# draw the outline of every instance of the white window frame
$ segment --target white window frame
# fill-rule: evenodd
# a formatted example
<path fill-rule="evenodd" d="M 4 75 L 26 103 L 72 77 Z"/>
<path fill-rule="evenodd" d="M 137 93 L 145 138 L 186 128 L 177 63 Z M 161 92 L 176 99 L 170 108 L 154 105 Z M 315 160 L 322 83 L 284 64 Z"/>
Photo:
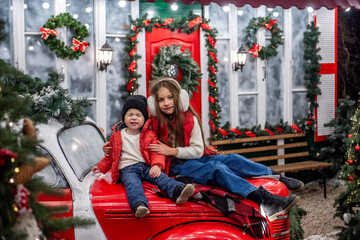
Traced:
<path fill-rule="evenodd" d="M 238 77 L 241 77 L 241 72 L 232 70 L 232 64 L 229 63 L 228 72 L 230 83 L 229 82 L 230 112 L 230 123 L 231 127 L 239 127 L 238 102 L 238 97 L 246 95 L 257 95 L 257 123 L 264 127 L 266 122 L 266 79 L 264 82 L 265 75 L 264 68 L 266 68 L 266 61 L 263 61 L 258 58 L 256 61 L 257 73 L 257 91 L 245 92 L 238 92 Z M 291 9 L 283 9 L 283 20 L 284 24 L 283 35 L 284 42 L 283 46 L 284 50 L 283 54 L 282 73 L 284 81 L 283 86 L 283 99 L 284 109 L 282 119 L 290 124 L 293 124 L 293 108 L 292 110 L 293 93 L 298 92 L 306 92 L 306 89 L 292 89 L 292 67 L 293 63 L 291 47 L 292 49 L 292 28 Z M 238 34 L 237 29 L 237 7 L 231 4 L 230 5 L 230 9 L 228 22 L 227 24 L 232 26 L 229 29 L 230 44 L 229 49 L 232 62 L 234 61 L 235 53 L 239 47 L 237 43 L 237 38 Z M 257 38 L 261 46 L 265 44 L 265 29 L 260 29 L 257 33 Z M 256 16 L 265 16 L 266 6 L 262 6 L 257 9 Z M 209 14 L 208 7 L 205 7 L 204 16 L 209 19 Z"/>

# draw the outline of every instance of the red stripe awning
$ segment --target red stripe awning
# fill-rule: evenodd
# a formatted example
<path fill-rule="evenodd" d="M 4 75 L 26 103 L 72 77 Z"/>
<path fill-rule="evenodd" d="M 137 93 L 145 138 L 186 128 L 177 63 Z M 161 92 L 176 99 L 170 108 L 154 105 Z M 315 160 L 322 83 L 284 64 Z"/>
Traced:
<path fill-rule="evenodd" d="M 300 9 L 303 9 L 307 7 L 311 7 L 314 9 L 318 9 L 322 7 L 327 7 L 325 8 L 332 9 L 338 7 L 344 9 L 351 7 L 356 9 L 360 9 L 360 0 L 298 0 L 294 1 L 288 0 L 179 0 L 182 2 L 185 4 L 191 4 L 197 2 L 204 6 L 208 5 L 212 3 L 216 3 L 221 6 L 232 4 L 238 7 L 241 7 L 247 4 L 251 5 L 252 7 L 256 8 L 262 5 L 272 8 L 279 6 L 285 9 L 290 8 L 294 6 Z M 177 0 L 163 0 L 167 3 L 173 3 L 179 1 Z M 148 2 L 156 2 L 156 0 L 145 0 Z"/>

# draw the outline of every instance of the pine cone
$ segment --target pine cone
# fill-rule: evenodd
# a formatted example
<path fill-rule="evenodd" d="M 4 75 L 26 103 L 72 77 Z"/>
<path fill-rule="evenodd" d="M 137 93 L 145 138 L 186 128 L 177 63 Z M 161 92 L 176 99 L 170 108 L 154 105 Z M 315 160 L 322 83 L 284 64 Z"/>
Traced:
<path fill-rule="evenodd" d="M 23 133 L 24 135 L 36 138 L 37 137 L 36 134 L 36 129 L 33 124 L 33 123 L 30 119 L 26 118 L 24 118 L 23 125 Z"/>

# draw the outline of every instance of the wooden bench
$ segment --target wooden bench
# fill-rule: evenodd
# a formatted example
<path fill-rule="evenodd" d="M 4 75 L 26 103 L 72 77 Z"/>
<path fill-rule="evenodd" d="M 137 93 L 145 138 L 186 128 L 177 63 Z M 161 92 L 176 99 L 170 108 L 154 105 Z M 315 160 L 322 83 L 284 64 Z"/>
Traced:
<path fill-rule="evenodd" d="M 255 162 L 265 163 L 271 168 L 280 174 L 287 172 L 297 172 L 305 170 L 312 170 L 323 169 L 324 197 L 326 199 L 326 168 L 332 166 L 332 163 L 321 162 L 308 159 L 309 154 L 307 142 L 303 133 L 297 133 L 293 134 L 283 134 L 277 135 L 242 138 L 213 141 L 210 144 L 218 149 L 218 153 L 226 155 L 230 153 L 235 154 L 240 154 L 250 159 Z"/>

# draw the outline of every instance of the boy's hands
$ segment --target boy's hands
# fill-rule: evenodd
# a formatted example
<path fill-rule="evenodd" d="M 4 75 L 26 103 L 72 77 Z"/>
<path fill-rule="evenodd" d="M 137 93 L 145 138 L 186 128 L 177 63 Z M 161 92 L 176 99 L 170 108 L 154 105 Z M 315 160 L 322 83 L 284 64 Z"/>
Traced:
<path fill-rule="evenodd" d="M 169 156 L 176 156 L 178 154 L 178 150 L 175 148 L 169 147 L 169 146 L 165 144 L 160 141 L 158 141 L 158 144 L 150 144 L 148 148 L 152 151 L 162 155 Z"/>
<path fill-rule="evenodd" d="M 149 172 L 149 174 L 151 178 L 155 178 L 159 177 L 161 173 L 161 168 L 157 165 L 153 165 L 155 166 L 152 166 Z"/>
<path fill-rule="evenodd" d="M 91 170 L 94 174 L 101 173 L 101 172 L 97 166 L 95 166 L 91 168 Z"/>
<path fill-rule="evenodd" d="M 109 142 L 105 142 L 102 147 L 103 151 L 107 157 L 108 155 L 109 157 L 109 154 L 113 151 L 113 147 L 111 147 Z"/>

